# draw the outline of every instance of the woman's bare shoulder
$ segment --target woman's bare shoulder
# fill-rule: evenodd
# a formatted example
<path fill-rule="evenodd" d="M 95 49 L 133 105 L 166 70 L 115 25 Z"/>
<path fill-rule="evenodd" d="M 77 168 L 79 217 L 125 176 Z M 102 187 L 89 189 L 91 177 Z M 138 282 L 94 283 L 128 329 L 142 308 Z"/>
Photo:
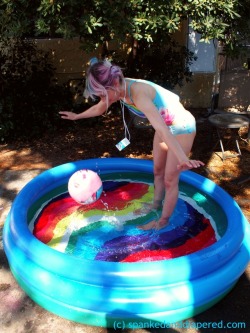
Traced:
<path fill-rule="evenodd" d="M 131 88 L 132 90 L 132 94 L 135 96 L 147 96 L 152 99 L 154 98 L 155 94 L 155 88 L 147 83 L 147 81 L 143 80 L 138 80 L 135 85 L 134 83 Z"/>

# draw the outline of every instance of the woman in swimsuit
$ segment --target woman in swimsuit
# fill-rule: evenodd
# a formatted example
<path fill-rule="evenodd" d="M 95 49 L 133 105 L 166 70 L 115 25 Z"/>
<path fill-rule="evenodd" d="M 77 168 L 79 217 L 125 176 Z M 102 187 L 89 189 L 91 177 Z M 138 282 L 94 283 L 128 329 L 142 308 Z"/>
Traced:
<path fill-rule="evenodd" d="M 96 61 L 89 68 L 87 73 L 85 93 L 85 97 L 95 98 L 96 96 L 100 97 L 100 101 L 89 109 L 79 114 L 68 111 L 60 111 L 61 117 L 65 119 L 74 120 L 83 119 L 102 115 L 112 103 L 119 101 L 137 115 L 148 119 L 155 131 L 153 143 L 154 177 L 154 201 L 149 209 L 158 209 L 162 208 L 162 214 L 158 221 L 152 221 L 147 224 L 140 227 L 145 230 L 153 228 L 160 229 L 167 225 L 176 205 L 178 199 L 179 185 L 179 176 L 181 171 L 201 167 L 204 163 L 197 160 L 191 160 L 187 157 L 190 153 L 196 132 L 195 120 L 191 113 L 184 108 L 177 95 L 149 81 L 124 78 L 121 68 L 106 61 Z"/>

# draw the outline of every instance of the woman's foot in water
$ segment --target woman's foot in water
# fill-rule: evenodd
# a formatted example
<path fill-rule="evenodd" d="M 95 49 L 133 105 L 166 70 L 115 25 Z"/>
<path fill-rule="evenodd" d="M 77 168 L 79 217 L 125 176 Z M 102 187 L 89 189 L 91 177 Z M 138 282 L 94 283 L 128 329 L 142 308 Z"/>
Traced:
<path fill-rule="evenodd" d="M 138 226 L 137 228 L 141 230 L 147 230 L 156 229 L 157 222 L 158 221 L 154 220 L 146 224 Z"/>
<path fill-rule="evenodd" d="M 155 220 L 151 221 L 148 223 L 144 225 L 138 226 L 137 228 L 141 230 L 150 230 L 152 229 L 159 230 L 168 226 L 169 222 L 169 218 L 162 218 L 162 216 L 159 220 Z"/>
<path fill-rule="evenodd" d="M 147 202 L 142 203 L 142 207 L 138 209 L 137 208 L 134 212 L 135 215 L 146 215 L 153 211 L 156 212 L 156 211 L 161 209 L 162 207 L 162 201 L 156 201 L 153 203 L 145 203 Z"/>

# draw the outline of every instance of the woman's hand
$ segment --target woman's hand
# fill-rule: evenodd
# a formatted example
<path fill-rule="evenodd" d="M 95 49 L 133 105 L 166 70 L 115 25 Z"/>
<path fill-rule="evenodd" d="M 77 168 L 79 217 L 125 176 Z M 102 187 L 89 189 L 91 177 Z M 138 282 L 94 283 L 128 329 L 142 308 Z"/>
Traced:
<path fill-rule="evenodd" d="M 187 170 L 194 168 L 198 168 L 198 167 L 206 165 L 204 163 L 198 160 L 192 160 L 186 159 L 188 160 L 182 161 L 177 165 L 177 169 L 182 171 Z"/>
<path fill-rule="evenodd" d="M 61 118 L 71 120 L 77 120 L 77 114 L 73 112 L 69 111 L 60 111 L 59 113 L 61 116 Z"/>

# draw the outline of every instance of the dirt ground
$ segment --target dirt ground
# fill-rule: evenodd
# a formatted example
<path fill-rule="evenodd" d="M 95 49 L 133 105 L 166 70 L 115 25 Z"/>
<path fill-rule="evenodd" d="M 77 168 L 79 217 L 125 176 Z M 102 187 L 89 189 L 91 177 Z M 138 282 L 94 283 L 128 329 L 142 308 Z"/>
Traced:
<path fill-rule="evenodd" d="M 66 120 L 59 120 L 58 125 L 58 130 L 57 134 L 44 133 L 43 137 L 27 142 L 20 140 L 7 144 L 0 145 L 0 177 L 1 181 L 0 200 L 0 230 L 2 230 L 7 211 L 18 190 L 8 191 L 6 183 L 6 179 L 15 173 L 15 181 L 19 182 L 18 175 L 28 172 L 33 176 L 42 171 L 61 164 L 82 159 L 113 157 L 128 157 L 148 159 L 152 159 L 152 139 L 154 134 L 152 129 L 140 129 L 130 126 L 131 144 L 124 150 L 119 152 L 115 146 L 124 136 L 124 130 L 121 116 L 113 112 L 97 120 L 70 122 L 65 126 Z M 250 173 L 250 147 L 247 141 L 247 128 L 241 129 L 239 142 L 242 155 L 222 161 L 219 145 L 214 148 L 217 141 L 217 135 L 215 131 L 209 124 L 207 118 L 202 117 L 206 110 L 191 110 L 197 121 L 197 134 L 191 154 L 192 158 L 202 160 L 206 166 L 193 171 L 210 179 L 227 191 L 238 203 L 249 222 L 250 220 L 250 180 L 246 180 Z M 6 307 L 0 305 L 0 320 L 1 332 L 12 333 L 17 332 L 56 332 L 107 332 L 107 329 L 93 328 L 69 322 L 45 311 L 35 304 L 22 293 L 23 301 L 22 305 L 18 304 L 16 315 L 21 324 L 14 323 L 13 312 L 10 321 L 6 320 Z M 170 333 L 177 332 L 218 332 L 222 333 L 241 332 L 250 332 L 249 316 L 250 272 L 248 268 L 235 287 L 222 301 L 210 309 L 192 319 L 197 322 L 212 321 L 231 321 L 235 322 L 244 321 L 249 327 L 241 330 L 206 329 L 194 330 L 183 329 L 163 330 Z M 0 247 L 0 297 L 6 297 L 8 293 L 21 293 L 10 273 L 8 264 L 1 245 Z M 231 153 L 236 149 L 235 142 L 231 132 L 227 132 L 224 137 L 229 140 L 226 153 Z M 28 179 L 24 178 L 20 186 L 24 186 Z M 10 205 L 6 205 L 8 194 Z M 27 315 L 26 319 L 22 318 L 22 313 Z"/>
<path fill-rule="evenodd" d="M 154 131 L 151 129 L 140 129 L 130 126 L 131 144 L 120 153 L 114 145 L 124 138 L 124 130 L 121 116 L 114 113 L 114 111 L 104 117 L 88 120 L 81 120 L 75 123 L 65 120 L 60 120 L 58 124 L 58 133 L 46 133 L 39 139 L 35 139 L 31 142 L 17 141 L 10 144 L 0 145 L 0 174 L 6 170 L 47 169 L 67 162 L 84 159 L 102 157 L 127 157 L 152 159 L 152 142 Z M 220 148 L 218 143 L 214 150 L 218 138 L 214 128 L 210 126 L 207 118 L 202 117 L 207 110 L 201 109 L 195 109 L 191 111 L 197 119 L 197 134 L 190 157 L 196 159 L 200 159 L 205 163 L 205 167 L 200 168 L 194 171 L 212 180 L 228 192 L 240 205 L 244 210 L 245 214 L 249 217 L 250 213 L 250 205 L 249 201 L 250 193 L 250 181 L 241 183 L 250 175 L 250 146 L 247 142 L 247 128 L 241 128 L 239 144 L 241 149 L 242 155 L 222 161 Z M 236 146 L 234 138 L 231 131 L 226 133 L 224 142 L 229 144 L 225 146 L 227 156 L 235 152 Z"/>

